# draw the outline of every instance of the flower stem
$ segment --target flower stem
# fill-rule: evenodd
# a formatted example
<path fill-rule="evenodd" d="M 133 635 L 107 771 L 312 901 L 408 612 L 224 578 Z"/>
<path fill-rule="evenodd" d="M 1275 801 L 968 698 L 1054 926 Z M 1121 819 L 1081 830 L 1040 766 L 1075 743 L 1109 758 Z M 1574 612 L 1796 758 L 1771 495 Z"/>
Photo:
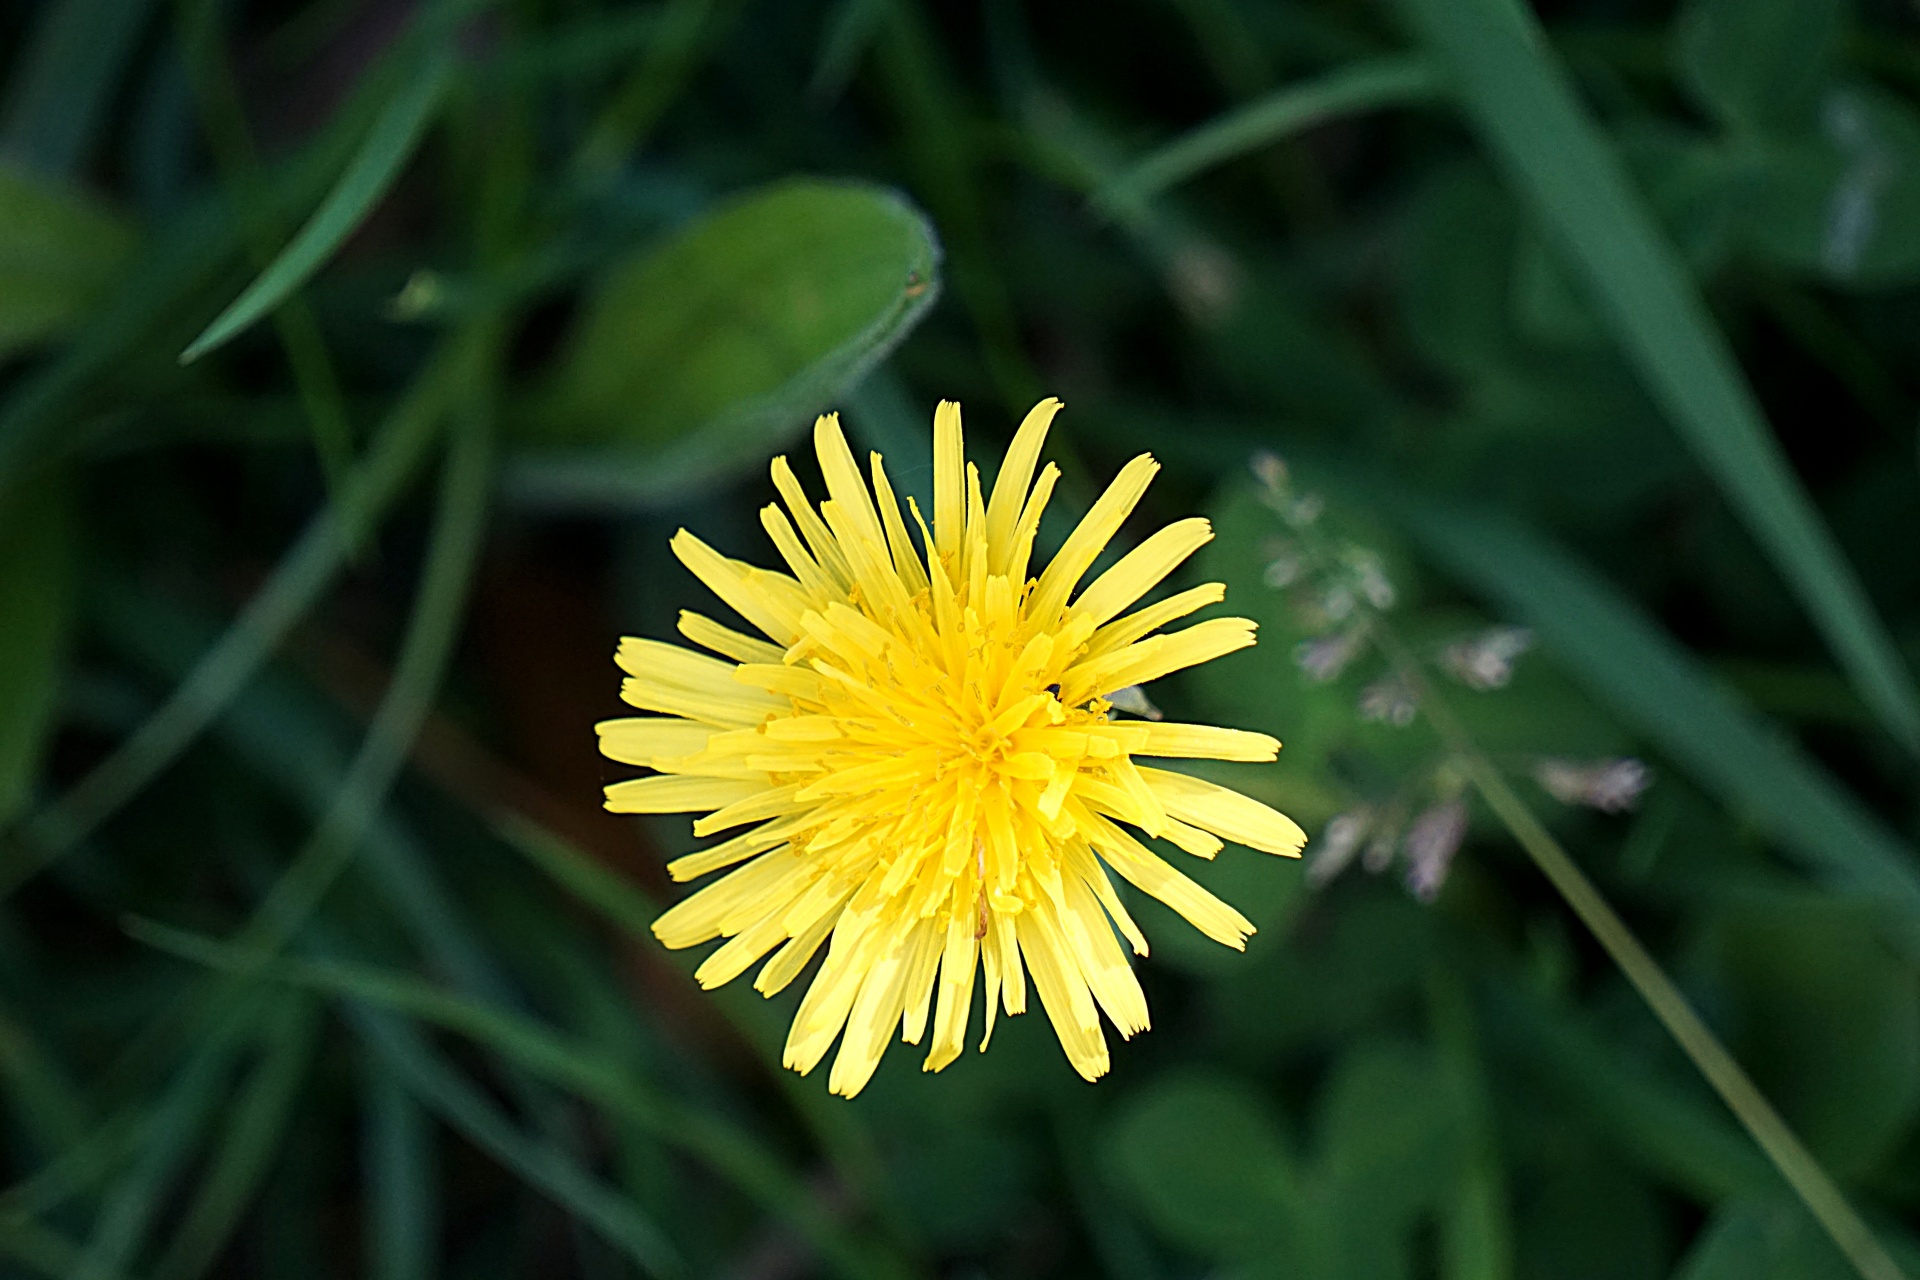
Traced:
<path fill-rule="evenodd" d="M 1906 1280 L 1905 1274 L 1845 1198 L 1844 1194 L 1696 1012 L 1690 1002 L 1552 834 L 1475 745 L 1459 721 L 1421 678 L 1417 666 L 1378 620 L 1371 630 L 1392 662 L 1419 691 L 1430 722 L 1495 815 L 1595 937 L 1664 1026 L 1864 1280 Z"/>

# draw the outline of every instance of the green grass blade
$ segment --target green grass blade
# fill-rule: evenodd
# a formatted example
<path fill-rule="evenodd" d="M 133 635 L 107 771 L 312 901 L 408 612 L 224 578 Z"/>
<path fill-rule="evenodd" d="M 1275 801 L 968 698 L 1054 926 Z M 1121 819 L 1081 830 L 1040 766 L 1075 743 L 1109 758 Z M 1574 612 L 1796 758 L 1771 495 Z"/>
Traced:
<path fill-rule="evenodd" d="M 390 683 L 347 774 L 306 845 L 251 920 L 244 935 L 249 945 L 275 949 L 289 939 L 362 844 L 381 804 L 400 771 L 436 695 L 463 618 L 469 585 L 483 535 L 492 471 L 491 423 L 483 406 L 471 405 L 456 414 L 458 425 L 446 467 L 423 579 Z"/>
<path fill-rule="evenodd" d="M 365 1249 L 371 1280 L 427 1280 L 434 1275 L 440 1218 L 433 1135 L 429 1117 L 397 1076 L 378 1056 L 369 1053 L 364 1068 Z"/>
<path fill-rule="evenodd" d="M 458 340 L 433 361 L 390 415 L 340 494 L 312 523 L 232 626 L 195 665 L 164 705 L 126 741 L 50 807 L 28 822 L 24 844 L 0 870 L 0 898 L 74 847 L 167 767 L 239 693 L 301 617 L 311 608 L 397 496 L 430 445 L 452 393 L 468 363 Z"/>
<path fill-rule="evenodd" d="M 714 45 L 733 6 L 725 0 L 670 0 L 661 6 L 643 58 L 616 89 L 581 142 L 573 160 L 573 176 L 588 187 L 598 185 L 617 172 L 644 143 L 657 121 L 680 93 Z"/>
<path fill-rule="evenodd" d="M 10 67 L 13 82 L 0 132 L 0 150 L 46 173 L 67 174 L 81 167 L 102 124 L 102 113 L 110 104 L 155 7 L 154 0 L 63 0 L 42 7 L 40 20 L 18 64 Z"/>
<path fill-rule="evenodd" d="M 80 1259 L 80 1248 L 61 1234 L 28 1217 L 0 1213 L 0 1252 L 54 1280 L 70 1280 Z"/>
<path fill-rule="evenodd" d="M 0 1090 L 4 1090 L 20 1131 L 39 1152 L 49 1155 L 66 1150 L 85 1138 L 87 1128 L 87 1105 L 78 1088 L 30 1028 L 0 1006 Z"/>
<path fill-rule="evenodd" d="M 1868 894 L 1887 904 L 1909 951 L 1920 951 L 1920 879 L 1913 853 L 1816 763 L 1718 685 L 1704 668 L 1614 589 L 1559 550 L 1509 520 L 1424 504 L 1400 509 L 1404 522 L 1440 564 L 1512 618 L 1533 628 L 1575 678 L 1733 810 L 1753 820 L 1809 871 L 1842 890 Z"/>
<path fill-rule="evenodd" d="M 237 1098 L 220 1147 L 183 1223 L 152 1273 L 152 1280 L 195 1280 L 217 1261 L 269 1168 L 287 1124 L 298 1090 L 312 1062 L 316 1042 L 317 1012 L 308 1001 L 290 1001 L 278 1007 L 265 1031 L 268 1050 Z"/>
<path fill-rule="evenodd" d="M 580 900 L 604 914 L 628 933 L 641 938 L 651 938 L 651 923 L 661 910 L 641 889 L 544 828 L 509 813 L 496 822 L 497 833 L 507 843 Z"/>
<path fill-rule="evenodd" d="M 410 1024 L 387 1015 L 360 1008 L 351 1017 L 365 1042 L 423 1103 L 480 1147 L 590 1225 L 647 1274 L 675 1278 L 686 1274 L 684 1263 L 663 1230 L 636 1207 L 559 1150 L 528 1137 L 475 1086 L 440 1056 Z"/>
<path fill-rule="evenodd" d="M 890 1275 L 821 1208 L 805 1184 L 748 1130 L 682 1100 L 657 1093 L 618 1062 L 533 1021 L 493 1006 L 457 996 L 411 976 L 359 964 L 328 962 L 276 962 L 264 971 L 270 976 L 426 1021 L 475 1039 L 538 1076 L 580 1094 L 705 1163 L 802 1233 L 848 1276 Z M 129 932 L 146 943 L 200 963 L 229 970 L 259 962 L 259 955 L 146 921 L 130 921 Z"/>
<path fill-rule="evenodd" d="M 1450 73 L 1453 89 L 1485 144 L 1498 157 L 1587 287 L 1622 351 L 1809 614 L 1855 685 L 1890 733 L 1910 751 L 1920 756 L 1920 694 L 1857 578 L 1786 460 L 1693 282 L 1631 183 L 1619 159 L 1553 59 L 1547 39 L 1523 5 L 1510 0 L 1401 0 L 1401 8 Z"/>
<path fill-rule="evenodd" d="M 11 1216 L 29 1217 L 50 1212 L 74 1196 L 100 1184 L 141 1144 L 150 1118 L 137 1106 L 107 1119 L 31 1175 L 8 1187 L 0 1196 L 0 1218 Z"/>
<path fill-rule="evenodd" d="M 286 231 L 263 200 L 260 159 L 247 119 L 244 102 L 228 54 L 223 32 L 224 7 L 208 0 L 184 4 L 180 38 L 185 63 L 207 137 L 230 198 L 238 207 L 252 243 L 255 270 L 264 270 L 272 260 L 274 246 L 284 241 Z M 331 490 L 337 489 L 351 463 L 352 431 L 337 370 L 314 311 L 299 290 L 289 292 L 274 315 L 274 326 L 315 439 L 316 451 Z"/>
<path fill-rule="evenodd" d="M 343 174 L 310 219 L 266 269 L 180 354 L 181 363 L 188 363 L 213 350 L 267 315 L 295 290 L 305 283 L 362 222 L 416 149 L 450 79 L 454 64 L 450 52 L 438 49 L 413 75 L 407 76 L 374 123 Z"/>
<path fill-rule="evenodd" d="M 1441 87 L 1428 58 L 1398 54 L 1353 64 L 1275 91 L 1227 113 L 1156 150 L 1109 180 L 1092 198 L 1096 207 L 1107 213 L 1149 199 L 1211 168 L 1342 116 L 1432 99 Z"/>
<path fill-rule="evenodd" d="M 6 620 L 0 628 L 0 825 L 12 821 L 27 803 L 38 774 L 43 744 L 52 725 L 74 600 L 77 571 L 72 519 L 64 483 L 44 483 L 15 503 L 0 507 L 0 617 Z"/>
<path fill-rule="evenodd" d="M 242 1036 L 259 1014 L 258 1001 L 235 1005 L 181 1067 L 155 1105 L 134 1162 L 106 1198 L 70 1280 L 104 1280 L 127 1272 L 181 1166 L 199 1145 L 214 1117 L 216 1104 L 226 1089 Z"/>

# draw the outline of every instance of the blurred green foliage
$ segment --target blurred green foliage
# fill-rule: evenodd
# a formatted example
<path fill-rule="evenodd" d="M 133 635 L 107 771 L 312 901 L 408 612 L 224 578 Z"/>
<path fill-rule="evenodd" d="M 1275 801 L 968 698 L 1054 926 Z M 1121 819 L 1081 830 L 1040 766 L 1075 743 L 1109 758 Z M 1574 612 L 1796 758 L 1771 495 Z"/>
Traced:
<path fill-rule="evenodd" d="M 1307 524 L 1391 587 L 1395 634 L 1437 670 L 1496 622 L 1532 629 L 1508 679 L 1438 693 L 1635 927 L 1912 1275 L 1920 1264 L 1920 697 L 1920 18 L 1895 0 L 1426 0 L 1129 0 L 1118 6 L 742 0 L 33 0 L 0 11 L 0 1274 L 100 1277 L 874 1276 L 1823 1280 L 1852 1270 L 1512 843 L 1477 804 L 1438 893 L 1410 893 L 1407 830 L 1463 784 L 1423 711 L 1397 726 L 1378 654 L 1313 666 L 1347 614 L 1292 558 Z M 1263 643 L 1149 691 L 1169 716 L 1269 730 L 1288 744 L 1277 766 L 1221 766 L 1220 777 L 1295 814 L 1318 837 L 1304 865 L 1232 848 L 1192 872 L 1260 925 L 1243 957 L 1141 901 L 1154 1023 L 1094 1086 L 1076 1080 L 1036 1012 L 935 1077 L 897 1050 L 854 1103 L 777 1067 L 795 994 L 703 993 L 647 933 L 687 827 L 604 815 L 592 722 L 618 712 L 615 637 L 668 634 L 681 605 L 712 609 L 665 548 L 676 526 L 761 563 L 766 461 L 833 406 L 907 493 L 927 491 L 933 402 L 959 398 L 984 461 L 1039 393 L 1063 396 L 1054 541 L 1132 452 L 1166 463 L 1140 527 L 1203 510 L 1218 535 L 1172 588 L 1220 580 Z M 1631 813 L 1556 799 L 1548 771 L 1632 756 L 1652 773 Z M 1324 514 L 1282 506 L 1248 463 L 1273 450 Z M 1315 861 L 1356 814 L 1372 825 L 1345 872 Z"/>

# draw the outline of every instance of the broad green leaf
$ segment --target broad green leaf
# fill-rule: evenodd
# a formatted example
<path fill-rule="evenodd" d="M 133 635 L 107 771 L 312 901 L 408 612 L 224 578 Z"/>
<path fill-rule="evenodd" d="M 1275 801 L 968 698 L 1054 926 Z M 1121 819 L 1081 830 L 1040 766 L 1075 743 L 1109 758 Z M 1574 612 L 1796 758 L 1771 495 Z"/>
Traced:
<path fill-rule="evenodd" d="M 1824 1164 L 1843 1177 L 1869 1174 L 1901 1143 L 1920 1106 L 1920 975 L 1891 951 L 1874 932 L 1871 908 L 1807 894 L 1726 908 L 1713 931 L 1713 949 L 1728 1001 L 1733 1041 L 1743 1063 Z"/>
<path fill-rule="evenodd" d="M 35 176 L 0 159 L 0 357 L 70 329 L 113 282 L 129 255 L 135 239 L 131 229 L 119 218 L 74 191 Z"/>
<path fill-rule="evenodd" d="M 1298 1247 L 1291 1230 L 1300 1181 L 1274 1121 L 1263 1102 L 1235 1080 L 1211 1074 L 1163 1079 L 1127 1096 L 1108 1133 L 1107 1152 L 1114 1181 L 1132 1194 L 1158 1231 L 1203 1255 L 1227 1258 L 1273 1257 Z"/>
<path fill-rule="evenodd" d="M 50 727 L 73 600 L 73 534 L 63 485 L 43 483 L 23 491 L 17 501 L 0 507 L 0 827 L 19 813 L 28 798 L 38 770 L 43 744 Z"/>
<path fill-rule="evenodd" d="M 1834 69 L 1845 13 L 1845 0 L 1687 0 L 1676 21 L 1675 50 L 1683 82 L 1701 106 L 1732 128 L 1762 132 L 1802 130 L 1811 124 L 1817 97 Z"/>
<path fill-rule="evenodd" d="M 1635 119 L 1623 122 L 1613 134 L 1621 156 L 1676 249 L 1697 278 L 1706 279 L 1722 268 L 1733 250 L 1740 221 L 1744 214 L 1742 183 L 1748 173 L 1746 153 L 1724 141 L 1663 119 Z"/>
<path fill-rule="evenodd" d="M 764 462 L 767 455 L 878 363 L 924 315 L 939 291 L 940 247 L 926 218 L 899 194 L 869 184 L 793 179 L 749 192 L 672 237 L 616 266 L 592 298 L 566 344 L 556 385 L 530 427 L 530 445 L 511 478 L 517 491 L 537 501 L 617 505 L 686 498 L 689 488 Z"/>
<path fill-rule="evenodd" d="M 455 67 L 450 53 L 436 51 L 403 79 L 374 122 L 342 174 L 310 219 L 249 286 L 180 354 L 181 363 L 188 363 L 219 347 L 269 313 L 316 273 L 373 209 L 417 149 Z"/>
<path fill-rule="evenodd" d="M 1622 352 L 1797 596 L 1882 724 L 1912 753 L 1920 756 L 1920 692 L 1851 568 L 1774 439 L 1749 387 L 1672 245 L 1661 234 L 1613 148 L 1575 94 L 1530 10 L 1509 0 L 1401 0 L 1400 6 L 1421 38 L 1441 56 L 1462 107 L 1584 284 Z"/>

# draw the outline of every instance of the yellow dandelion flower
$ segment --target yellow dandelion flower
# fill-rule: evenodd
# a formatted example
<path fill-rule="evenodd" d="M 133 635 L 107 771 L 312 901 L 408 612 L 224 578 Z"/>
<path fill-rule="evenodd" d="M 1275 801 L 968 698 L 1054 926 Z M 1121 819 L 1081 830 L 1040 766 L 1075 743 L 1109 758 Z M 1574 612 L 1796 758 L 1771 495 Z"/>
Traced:
<path fill-rule="evenodd" d="M 1228 841 L 1296 857 L 1306 838 L 1296 823 L 1256 800 L 1190 775 L 1146 766 L 1139 757 L 1273 761 L 1280 744 L 1264 734 L 1208 726 L 1110 719 L 1107 695 L 1254 644 L 1254 622 L 1222 617 L 1162 635 L 1158 629 L 1224 597 L 1220 584 L 1203 585 L 1122 614 L 1212 536 L 1206 519 L 1183 519 L 1151 535 L 1075 596 L 1074 591 L 1159 469 L 1147 454 L 1128 463 L 1037 578 L 1028 575 L 1035 533 L 1059 471 L 1035 467 L 1059 400 L 1045 399 L 1025 418 L 985 499 L 977 468 L 964 462 L 959 405 L 945 401 L 936 412 L 933 529 L 909 500 L 925 555 L 916 549 L 877 453 L 867 488 L 834 415 L 818 420 L 814 439 L 829 496 L 816 510 L 783 457 L 771 466 L 782 499 L 760 513 L 788 573 L 727 559 L 683 529 L 671 544 L 682 563 L 766 639 L 747 636 L 691 611 L 680 614 L 681 634 L 720 659 L 650 639 L 623 639 L 624 701 L 655 715 L 598 725 L 604 754 L 655 773 L 607 787 L 607 808 L 622 813 L 700 812 L 695 835 L 743 830 L 668 867 L 676 881 L 734 869 L 661 915 L 652 929 L 670 949 L 726 939 L 696 970 L 703 987 L 718 987 L 766 957 L 753 985 L 769 997 L 790 984 L 825 943 L 827 953 L 801 1002 L 785 1046 L 784 1065 L 807 1074 L 840 1038 L 829 1088 L 851 1098 L 869 1081 L 896 1025 L 913 1045 L 932 1032 L 925 1070 L 945 1068 L 962 1050 L 979 969 L 985 981 L 985 1050 L 997 1010 L 1024 1012 L 1029 977 L 1075 1070 L 1091 1081 L 1110 1065 L 1099 1010 L 1126 1038 L 1150 1025 L 1143 995 L 1115 931 L 1142 957 L 1149 950 L 1107 872 L 1166 903 L 1212 939 L 1241 950 L 1253 924 L 1144 846 L 1128 826 L 1209 859 Z"/>

